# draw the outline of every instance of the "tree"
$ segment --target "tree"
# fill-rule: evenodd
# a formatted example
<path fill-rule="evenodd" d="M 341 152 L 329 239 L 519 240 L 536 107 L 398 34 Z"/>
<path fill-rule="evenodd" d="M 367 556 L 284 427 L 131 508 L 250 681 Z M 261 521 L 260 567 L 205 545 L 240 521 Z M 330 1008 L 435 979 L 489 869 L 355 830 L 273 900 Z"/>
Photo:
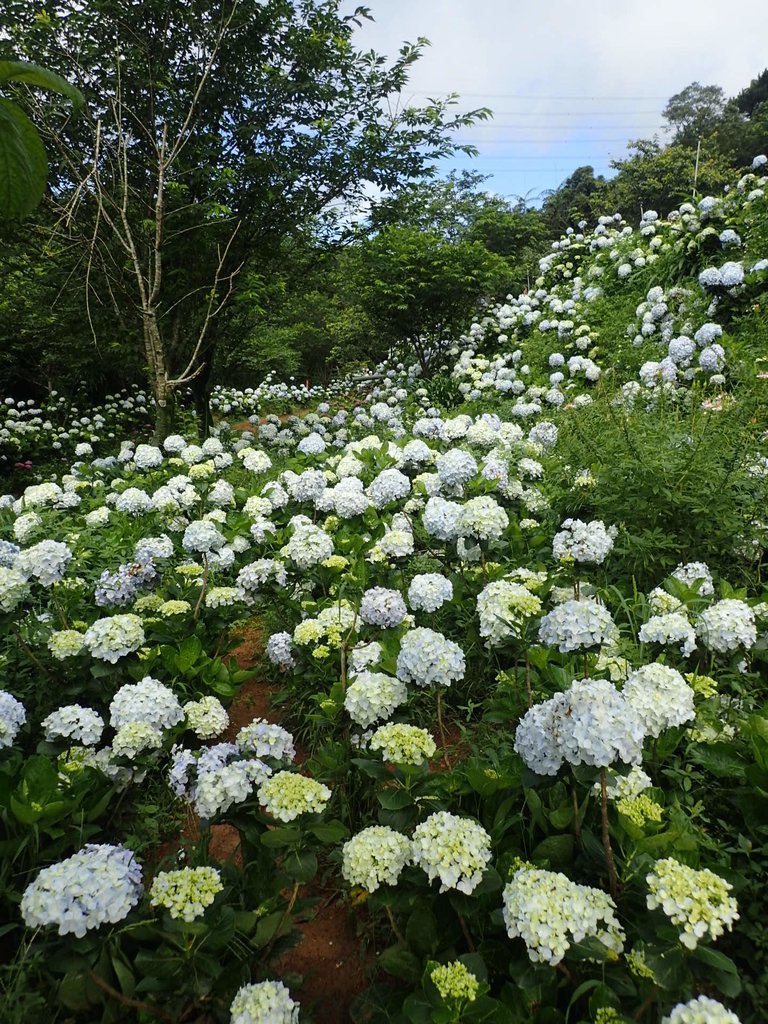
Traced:
<path fill-rule="evenodd" d="M 586 165 L 577 168 L 556 190 L 549 192 L 543 202 L 542 212 L 549 234 L 559 236 L 569 227 L 575 227 L 580 220 L 592 220 L 598 212 L 604 212 L 603 201 L 606 182 L 602 175 L 595 176 L 593 166 Z"/>
<path fill-rule="evenodd" d="M 674 132 L 672 142 L 676 144 L 695 148 L 699 139 L 707 137 L 713 133 L 724 112 L 726 101 L 724 91 L 720 86 L 712 85 L 702 86 L 697 82 L 693 82 L 681 91 L 670 98 L 662 113 Z"/>
<path fill-rule="evenodd" d="M 157 437 L 171 429 L 175 394 L 183 387 L 201 384 L 209 379 L 215 345 L 240 273 L 251 264 L 263 271 L 286 238 L 334 202 L 359 204 L 370 182 L 384 190 L 429 172 L 435 158 L 453 151 L 450 132 L 471 123 L 474 115 L 450 116 L 451 98 L 419 108 L 398 105 L 398 97 L 425 41 L 404 45 L 391 65 L 375 53 L 355 50 L 353 31 L 369 13 L 363 6 L 346 18 L 339 14 L 340 0 L 96 0 L 58 0 L 42 23 L 30 15 L 26 2 L 11 0 L 0 15 L 0 28 L 21 49 L 38 47 L 50 66 L 73 75 L 88 99 L 90 119 L 76 126 L 35 107 L 58 161 L 51 200 L 70 236 L 88 249 L 87 292 L 107 291 L 122 315 L 135 321 L 157 406 Z"/>
<path fill-rule="evenodd" d="M 449 344 L 467 328 L 470 319 L 484 298 L 506 291 L 508 268 L 504 261 L 477 242 L 464 241 L 450 242 L 437 233 L 423 231 L 410 227 L 390 226 L 360 247 L 358 276 L 355 281 L 361 304 L 370 318 L 379 344 L 385 341 L 390 348 L 405 344 L 418 361 L 424 375 L 428 376 L 443 356 Z"/>
<path fill-rule="evenodd" d="M 697 149 L 681 145 L 664 146 L 655 140 L 638 140 L 630 144 L 634 152 L 623 160 L 612 161 L 612 165 L 619 173 L 607 184 L 606 199 L 611 207 L 620 211 L 630 220 L 639 220 L 645 210 L 653 209 L 664 216 L 693 195 L 697 158 Z M 728 159 L 706 144 L 699 153 L 697 187 L 699 194 L 720 194 L 724 185 L 733 178 Z"/>
<path fill-rule="evenodd" d="M 768 67 L 750 82 L 750 84 L 738 93 L 734 101 L 738 109 L 750 119 L 758 108 L 768 100 Z"/>

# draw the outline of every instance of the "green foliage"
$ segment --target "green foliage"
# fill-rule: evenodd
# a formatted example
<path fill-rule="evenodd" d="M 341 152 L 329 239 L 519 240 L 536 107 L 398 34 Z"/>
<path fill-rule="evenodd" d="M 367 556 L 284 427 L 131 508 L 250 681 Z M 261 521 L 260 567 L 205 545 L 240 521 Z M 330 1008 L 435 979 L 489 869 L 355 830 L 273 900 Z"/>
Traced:
<path fill-rule="evenodd" d="M 37 206 L 43 197 L 47 176 L 47 162 L 45 149 L 35 126 L 18 104 L 0 96 L 0 219 L 12 219 L 26 216 Z M 67 98 L 76 109 L 83 105 L 83 94 L 59 75 L 48 69 L 31 63 L 8 59 L 0 61 L 0 87 L 19 85 L 55 92 Z"/>

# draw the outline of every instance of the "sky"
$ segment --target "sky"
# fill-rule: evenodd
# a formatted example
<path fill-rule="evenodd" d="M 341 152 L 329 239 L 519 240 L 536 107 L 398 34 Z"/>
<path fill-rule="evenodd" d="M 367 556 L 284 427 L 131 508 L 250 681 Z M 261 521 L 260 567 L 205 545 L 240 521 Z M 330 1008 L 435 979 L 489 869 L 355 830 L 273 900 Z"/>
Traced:
<path fill-rule="evenodd" d="M 459 132 L 454 138 L 473 144 L 480 152 L 474 159 L 459 154 L 439 164 L 441 173 L 468 168 L 490 176 L 484 187 L 513 201 L 521 197 L 534 204 L 545 190 L 555 188 L 577 167 L 590 163 L 598 174 L 611 175 L 610 160 L 626 157 L 628 140 L 650 137 L 664 126 L 661 113 L 668 99 L 692 82 L 721 85 L 728 97 L 736 94 L 768 65 L 768 1 L 744 0 L 731 6 L 717 0 L 497 0 L 364 0 L 375 20 L 355 32 L 355 45 L 395 57 L 403 41 L 415 42 L 422 35 L 432 43 L 413 67 L 403 99 L 416 105 L 455 91 L 461 97 L 455 111 L 490 107 L 494 118 Z M 348 15 L 358 6 L 356 0 L 342 0 L 341 12 Z"/>

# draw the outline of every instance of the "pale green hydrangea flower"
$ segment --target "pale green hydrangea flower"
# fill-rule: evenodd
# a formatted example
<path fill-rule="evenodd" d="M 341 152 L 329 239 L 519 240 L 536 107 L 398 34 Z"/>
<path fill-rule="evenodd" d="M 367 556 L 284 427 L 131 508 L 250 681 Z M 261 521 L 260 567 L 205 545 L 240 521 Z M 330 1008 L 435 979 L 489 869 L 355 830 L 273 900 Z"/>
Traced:
<path fill-rule="evenodd" d="M 223 889 L 220 873 L 214 868 L 205 866 L 196 868 L 187 868 L 166 872 L 161 870 L 155 878 L 150 889 L 150 905 L 167 908 L 172 918 L 190 922 L 203 915 L 205 908 L 212 904 L 217 893 Z"/>
<path fill-rule="evenodd" d="M 708 869 L 697 870 L 681 863 L 672 857 L 656 861 L 653 870 L 645 877 L 650 891 L 647 897 L 647 907 L 652 910 L 660 907 L 675 925 L 683 926 L 679 936 L 681 943 L 689 949 L 695 949 L 701 939 L 707 935 L 714 940 L 723 934 L 726 927 L 730 930 L 733 922 L 739 918 L 736 900 L 728 895 L 733 887 L 727 881 Z"/>
<path fill-rule="evenodd" d="M 331 790 L 315 780 L 299 774 L 286 771 L 281 771 L 265 781 L 259 789 L 259 800 L 270 815 L 281 821 L 288 822 L 293 820 L 301 814 L 322 812 L 331 796 Z"/>

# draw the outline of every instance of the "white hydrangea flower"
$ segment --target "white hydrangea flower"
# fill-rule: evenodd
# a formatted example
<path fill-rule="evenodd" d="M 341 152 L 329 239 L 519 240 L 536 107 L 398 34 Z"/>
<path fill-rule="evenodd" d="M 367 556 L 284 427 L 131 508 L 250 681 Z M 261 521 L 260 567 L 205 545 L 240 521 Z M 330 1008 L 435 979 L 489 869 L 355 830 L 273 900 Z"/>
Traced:
<path fill-rule="evenodd" d="M 673 924 L 683 927 L 678 939 L 687 949 L 694 950 L 703 937 L 708 936 L 714 940 L 720 937 L 726 928 L 731 929 L 733 922 L 739 918 L 736 900 L 728 895 L 733 887 L 727 881 L 708 869 L 697 870 L 681 863 L 670 857 L 655 862 L 653 869 L 645 878 L 648 886 L 647 905 L 650 910 L 660 907 Z"/>
<path fill-rule="evenodd" d="M 360 606 L 360 618 L 364 623 L 382 628 L 392 628 L 398 626 L 403 620 L 407 614 L 407 608 L 404 599 L 399 591 L 380 587 L 375 587 L 366 591 L 363 595 Z"/>
<path fill-rule="evenodd" d="M 61 580 L 74 554 L 65 543 L 46 539 L 21 552 L 17 557 L 14 568 L 26 578 L 35 578 L 42 586 L 49 587 Z"/>
<path fill-rule="evenodd" d="M 266 648 L 266 653 L 270 662 L 285 671 L 289 670 L 294 667 L 296 663 L 293 654 L 293 643 L 291 634 L 284 632 L 278 632 L 269 637 Z"/>
<path fill-rule="evenodd" d="M 477 475 L 478 466 L 476 461 L 470 453 L 462 449 L 455 448 L 438 456 L 435 463 L 437 473 L 442 483 L 451 488 L 459 487 L 467 483 Z"/>
<path fill-rule="evenodd" d="M 326 560 L 334 553 L 334 544 L 332 538 L 321 528 L 309 524 L 298 526 L 294 531 L 287 545 L 281 549 L 281 555 L 291 559 L 299 570 L 305 570 Z"/>
<path fill-rule="evenodd" d="M 230 1024 L 299 1024 L 299 1004 L 293 1000 L 287 987 L 280 981 L 270 981 L 242 986 L 235 995 L 230 1008 L 231 1020 Z"/>
<path fill-rule="evenodd" d="M 408 602 L 413 610 L 432 612 L 436 611 L 446 603 L 451 601 L 453 597 L 453 586 L 450 580 L 438 573 L 429 573 L 415 575 L 408 588 Z"/>
<path fill-rule="evenodd" d="M 61 706 L 42 720 L 41 727 L 45 730 L 46 740 L 50 742 L 57 739 L 67 739 L 86 746 L 93 746 L 99 742 L 104 728 L 104 723 L 100 715 L 90 708 L 76 704 Z"/>
<path fill-rule="evenodd" d="M 684 1003 L 677 1004 L 670 1013 L 662 1018 L 661 1024 L 741 1024 L 740 1018 L 721 1003 L 705 995 L 701 995 Z"/>
<path fill-rule="evenodd" d="M 695 718 L 694 692 L 677 670 L 665 665 L 656 663 L 646 665 L 632 671 L 627 678 L 622 690 L 623 697 L 640 717 L 647 735 L 656 738 L 666 729 L 683 724 Z"/>
<path fill-rule="evenodd" d="M 394 502 L 407 496 L 411 489 L 411 483 L 407 476 L 395 468 L 382 470 L 367 488 L 367 494 L 377 509 L 381 509 Z"/>
<path fill-rule="evenodd" d="M 708 596 L 714 594 L 714 585 L 712 575 L 707 565 L 702 562 L 692 562 L 678 565 L 676 569 L 672 572 L 671 576 L 689 587 L 693 587 L 695 583 L 699 580 L 698 593 L 703 596 Z"/>
<path fill-rule="evenodd" d="M 479 884 L 491 858 L 491 839 L 483 827 L 474 820 L 457 816 L 445 811 L 440 811 L 431 815 L 415 828 L 412 838 L 412 862 L 423 869 L 431 880 L 440 878 L 440 893 L 455 888 L 469 896 Z"/>
<path fill-rule="evenodd" d="M 183 705 L 183 710 L 186 720 L 186 726 L 200 739 L 211 739 L 223 732 L 229 724 L 229 717 L 226 710 L 218 699 L 212 695 L 206 695 L 195 701 L 189 701 Z"/>
<path fill-rule="evenodd" d="M 541 601 L 522 584 L 505 579 L 488 583 L 477 596 L 477 609 L 480 622 L 480 635 L 486 638 L 486 647 L 502 645 L 509 637 L 520 638 L 526 619 L 541 612 Z"/>
<path fill-rule="evenodd" d="M 112 616 L 98 619 L 88 628 L 83 636 L 83 643 L 93 657 L 114 664 L 121 658 L 137 650 L 144 643 L 145 637 L 140 617 L 132 614 L 119 614 Z"/>
<path fill-rule="evenodd" d="M 259 789 L 259 801 L 272 816 L 283 822 L 290 822 L 300 815 L 307 813 L 319 813 L 323 811 L 331 796 L 331 789 L 311 778 L 293 772 L 281 771 L 262 783 Z"/>
<path fill-rule="evenodd" d="M 16 568 L 0 566 L 0 612 L 9 613 L 14 611 L 16 607 L 30 596 L 31 589 L 27 581 L 27 576 Z"/>
<path fill-rule="evenodd" d="M 457 503 L 445 499 L 439 496 L 432 496 L 428 500 L 422 514 L 422 522 L 427 533 L 441 541 L 452 541 L 458 536 L 458 523 L 461 512 L 462 506 Z"/>
<path fill-rule="evenodd" d="M 382 885 L 396 885 L 403 869 L 411 860 L 411 843 L 408 837 L 386 826 L 374 825 L 365 829 L 343 844 L 342 851 L 342 877 L 352 885 L 362 887 L 370 893 L 374 892 Z"/>
<path fill-rule="evenodd" d="M 58 926 L 59 935 L 73 934 L 80 939 L 89 931 L 107 923 L 119 923 L 140 900 L 143 890 L 140 867 L 132 851 L 121 846 L 87 844 L 81 851 L 66 859 L 43 869 L 25 891 L 21 901 L 21 913 L 26 925 L 31 928 L 53 924 Z"/>
<path fill-rule="evenodd" d="M 642 720 L 613 684 L 606 680 L 575 680 L 569 689 L 528 710 L 517 726 L 514 748 L 530 769 L 539 775 L 555 775 L 564 761 L 573 765 L 586 764 L 598 767 L 608 767 L 617 761 L 629 764 L 640 763 L 645 732 Z"/>
<path fill-rule="evenodd" d="M 708 649 L 720 653 L 726 653 L 742 647 L 749 649 L 756 643 L 757 635 L 754 614 L 751 608 L 742 601 L 734 599 L 723 599 L 713 604 L 701 613 L 696 624 L 697 635 Z"/>
<path fill-rule="evenodd" d="M 464 676 L 466 665 L 464 653 L 460 647 L 440 633 L 425 627 L 419 627 L 409 631 L 402 637 L 396 670 L 398 678 L 406 682 L 414 682 L 417 686 L 427 687 L 433 685 L 449 686 L 451 682 L 461 680 Z"/>
<path fill-rule="evenodd" d="M 455 531 L 457 536 L 474 538 L 478 540 L 499 540 L 509 524 L 509 517 L 505 510 L 499 506 L 495 499 L 487 494 L 469 500 L 461 507 L 456 522 Z"/>
<path fill-rule="evenodd" d="M 12 745 L 19 730 L 26 720 L 26 711 L 23 704 L 7 691 L 0 689 L 0 749 Z"/>
<path fill-rule="evenodd" d="M 580 563 L 588 563 L 601 564 L 613 548 L 614 539 L 618 531 L 616 527 L 606 528 L 602 520 L 596 520 L 586 523 L 578 519 L 567 518 L 561 525 L 561 529 L 553 538 L 553 556 L 558 561 L 573 560 Z"/>
<path fill-rule="evenodd" d="M 639 629 L 638 638 L 641 643 L 655 643 L 665 646 L 679 643 L 681 653 L 686 657 L 696 649 L 696 632 L 690 623 L 686 615 L 679 612 L 672 612 L 653 616 Z"/>
<path fill-rule="evenodd" d="M 595 600 L 585 599 L 566 601 L 558 605 L 540 620 L 538 638 L 544 645 L 555 646 L 563 653 L 599 646 L 616 636 L 617 630 L 611 615 L 607 608 Z"/>
<path fill-rule="evenodd" d="M 242 727 L 237 735 L 236 741 L 242 751 L 247 754 L 258 758 L 269 757 L 279 760 L 293 761 L 296 755 L 293 737 L 290 732 L 280 726 L 259 718 Z"/>
<path fill-rule="evenodd" d="M 162 746 L 163 738 L 161 730 L 146 721 L 131 721 L 117 729 L 112 742 L 112 753 L 114 757 L 123 757 L 133 760 L 141 753 L 148 750 L 159 750 Z"/>
<path fill-rule="evenodd" d="M 210 520 L 195 520 L 186 527 L 182 541 L 182 545 L 185 551 L 205 554 L 221 549 L 225 543 L 225 537 Z"/>
<path fill-rule="evenodd" d="M 125 684 L 117 690 L 109 706 L 110 724 L 116 729 L 133 722 L 145 722 L 162 731 L 173 727 L 183 720 L 184 712 L 177 698 L 171 689 L 153 677 L 147 676 L 135 684 Z"/>
<path fill-rule="evenodd" d="M 403 704 L 407 699 L 407 688 L 401 680 L 383 673 L 362 670 L 353 676 L 345 693 L 344 706 L 351 718 L 357 725 L 366 728 L 378 719 L 388 719 L 397 707 Z"/>
<path fill-rule="evenodd" d="M 608 894 L 601 890 L 573 882 L 563 874 L 524 865 L 516 870 L 503 892 L 503 916 L 509 938 L 521 937 L 525 942 L 531 961 L 555 966 L 560 963 L 571 944 L 581 942 L 587 938 L 595 938 L 614 954 L 622 953 L 625 933 L 618 919 L 616 905 Z"/>

